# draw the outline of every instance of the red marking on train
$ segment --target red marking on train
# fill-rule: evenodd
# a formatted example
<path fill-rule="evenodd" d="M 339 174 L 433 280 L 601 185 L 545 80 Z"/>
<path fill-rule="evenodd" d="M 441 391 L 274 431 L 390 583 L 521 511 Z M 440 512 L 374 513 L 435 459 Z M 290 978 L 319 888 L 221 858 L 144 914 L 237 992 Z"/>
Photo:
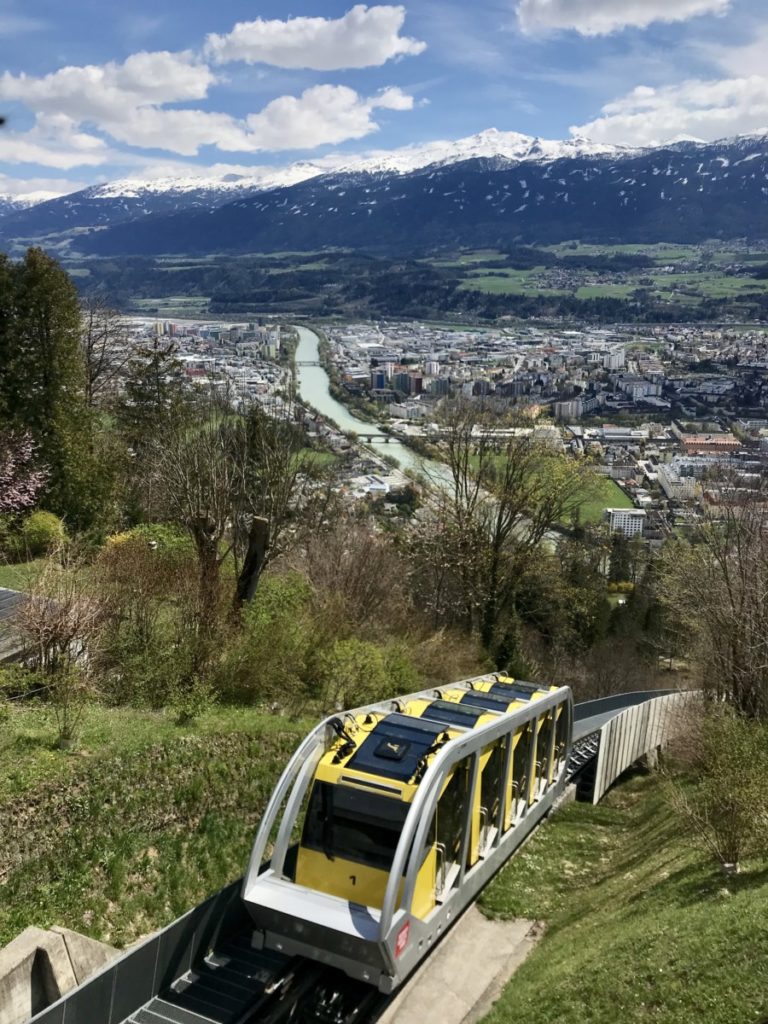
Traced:
<path fill-rule="evenodd" d="M 409 936 L 410 922 L 407 920 L 400 930 L 397 936 L 395 948 L 395 957 L 399 958 L 407 946 Z"/>

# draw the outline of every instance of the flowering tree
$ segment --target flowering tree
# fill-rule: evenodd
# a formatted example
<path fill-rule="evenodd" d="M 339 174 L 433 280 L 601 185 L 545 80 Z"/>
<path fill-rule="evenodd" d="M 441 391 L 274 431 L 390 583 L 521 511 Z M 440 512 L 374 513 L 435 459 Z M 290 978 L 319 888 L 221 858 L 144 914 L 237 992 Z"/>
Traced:
<path fill-rule="evenodd" d="M 36 447 L 29 433 L 16 434 L 0 430 L 0 514 L 15 514 L 25 511 L 34 505 L 38 495 L 48 478 L 48 470 L 34 466 Z"/>

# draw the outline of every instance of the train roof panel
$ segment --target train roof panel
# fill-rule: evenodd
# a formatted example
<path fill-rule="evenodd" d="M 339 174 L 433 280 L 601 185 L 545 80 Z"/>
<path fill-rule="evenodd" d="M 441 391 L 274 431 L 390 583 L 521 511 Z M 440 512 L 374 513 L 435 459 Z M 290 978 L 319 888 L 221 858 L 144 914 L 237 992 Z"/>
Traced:
<path fill-rule="evenodd" d="M 445 725 L 394 713 L 389 715 L 376 725 L 351 758 L 346 768 L 403 781 L 409 780 L 415 773 L 422 757 L 432 746 L 439 735 L 445 731 Z"/>
<path fill-rule="evenodd" d="M 520 683 L 510 683 L 496 682 L 491 687 L 489 692 L 510 699 L 529 701 L 541 688 L 530 684 Z"/>
<path fill-rule="evenodd" d="M 461 698 L 459 704 L 474 706 L 488 710 L 506 712 L 510 704 L 516 699 L 512 696 L 504 696 L 490 692 L 474 690 L 468 690 Z"/>
<path fill-rule="evenodd" d="M 421 718 L 459 727 L 472 728 L 485 712 L 481 707 L 466 706 L 452 702 L 441 700 L 435 700 L 429 704 L 422 713 Z"/>

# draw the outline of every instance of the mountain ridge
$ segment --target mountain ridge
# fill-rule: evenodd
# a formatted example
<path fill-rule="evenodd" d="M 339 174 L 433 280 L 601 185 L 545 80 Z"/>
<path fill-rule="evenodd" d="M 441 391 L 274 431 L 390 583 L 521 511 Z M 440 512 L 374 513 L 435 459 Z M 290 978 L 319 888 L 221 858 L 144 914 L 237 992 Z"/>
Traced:
<path fill-rule="evenodd" d="M 263 169 L 254 177 L 227 175 L 225 180 L 166 179 L 155 183 L 132 178 L 96 186 L 0 217 L 0 238 L 7 245 L 39 238 L 60 251 L 105 254 L 201 251 L 206 244 L 215 251 L 343 246 L 361 247 L 371 242 L 351 221 L 357 216 L 366 221 L 385 247 L 442 244 L 484 244 L 501 240 L 538 241 L 593 236 L 598 240 L 700 240 L 705 229 L 714 236 L 768 235 L 768 131 L 704 143 L 685 138 L 662 147 L 617 147 L 575 138 L 560 142 L 491 129 L 453 142 L 440 142 L 347 160 L 347 165 L 325 169 L 321 162 L 300 162 L 281 170 Z M 434 175 L 442 184 L 441 202 L 435 202 Z M 489 175 L 484 195 L 479 187 L 482 174 Z M 401 214 L 407 207 L 410 223 L 406 230 Z M 400 238 L 386 219 L 401 224 Z M 627 215 L 646 220 L 647 231 Z"/>

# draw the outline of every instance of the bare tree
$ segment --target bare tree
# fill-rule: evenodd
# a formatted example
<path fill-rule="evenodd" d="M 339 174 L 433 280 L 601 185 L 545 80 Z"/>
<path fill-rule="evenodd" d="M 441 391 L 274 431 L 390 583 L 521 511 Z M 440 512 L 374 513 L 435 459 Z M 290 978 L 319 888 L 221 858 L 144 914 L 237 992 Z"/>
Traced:
<path fill-rule="evenodd" d="M 262 573 L 268 562 L 282 552 L 287 531 L 297 509 L 303 500 L 308 480 L 313 476 L 311 461 L 303 453 L 304 438 L 301 430 L 286 416 L 270 416 L 255 406 L 238 425 L 235 440 L 241 477 L 234 503 L 233 516 L 235 548 L 239 568 L 234 602 L 238 606 L 253 599 Z"/>
<path fill-rule="evenodd" d="M 59 746 L 66 747 L 74 741 L 93 687 L 91 674 L 105 612 L 102 602 L 89 585 L 77 560 L 60 551 L 49 559 L 34 585 L 28 598 L 20 607 L 15 617 L 15 626 L 24 643 L 27 660 L 39 673 L 53 707 L 57 722 Z"/>
<path fill-rule="evenodd" d="M 114 385 L 131 357 L 131 352 L 127 327 L 121 314 L 98 297 L 85 298 L 81 306 L 82 323 L 81 342 L 86 371 L 85 386 L 85 395 L 88 406 L 93 407 Z"/>
<path fill-rule="evenodd" d="M 239 556 L 235 602 L 237 606 L 253 598 L 264 566 L 282 547 L 289 521 L 299 503 L 305 477 L 300 436 L 288 422 L 273 419 L 257 408 L 243 417 L 224 410 L 213 396 L 201 409 L 197 424 L 184 417 L 169 426 L 166 434 L 155 441 L 148 451 L 148 478 L 157 508 L 186 529 L 194 542 L 199 572 L 199 610 L 201 631 L 210 635 L 221 599 L 221 568 L 228 555 Z"/>
<path fill-rule="evenodd" d="M 698 669 L 702 687 L 716 696 L 727 698 L 744 714 L 754 717 L 768 717 L 768 514 L 764 493 L 737 500 L 728 500 L 709 510 L 691 544 L 681 542 L 668 545 L 659 568 L 659 593 L 678 627 L 687 637 L 690 653 Z"/>
<path fill-rule="evenodd" d="M 531 430 L 496 420 L 472 403 L 460 400 L 447 406 L 443 418 L 443 445 L 452 480 L 447 494 L 433 498 L 432 514 L 443 571 L 447 569 L 454 575 L 463 600 L 465 625 L 478 630 L 487 650 L 503 644 L 502 613 L 513 605 L 518 580 L 539 551 L 551 529 L 565 520 L 581 499 L 588 472 L 583 464 L 566 458 L 549 445 L 536 440 Z"/>

